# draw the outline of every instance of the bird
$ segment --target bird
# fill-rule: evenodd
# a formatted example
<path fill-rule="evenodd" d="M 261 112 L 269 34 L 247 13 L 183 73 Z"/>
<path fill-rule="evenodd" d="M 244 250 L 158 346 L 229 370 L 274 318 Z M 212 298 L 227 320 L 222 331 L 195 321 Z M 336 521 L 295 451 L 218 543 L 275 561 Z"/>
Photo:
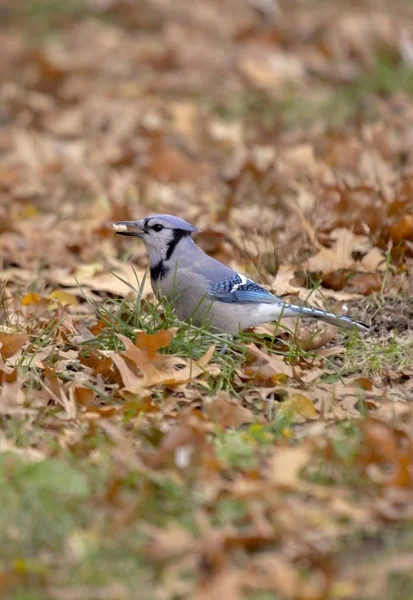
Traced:
<path fill-rule="evenodd" d="M 251 279 L 220 262 L 207 254 L 195 244 L 191 236 L 201 230 L 179 217 L 167 214 L 156 214 L 134 221 L 118 221 L 112 225 L 117 234 L 141 238 L 145 244 L 149 258 L 152 289 L 158 298 L 165 297 L 172 304 L 179 319 L 192 322 L 196 325 L 206 325 L 215 332 L 233 334 L 264 323 L 290 317 L 306 317 L 323 321 L 350 330 L 368 331 L 369 327 L 360 321 L 312 307 L 294 305 L 273 294 Z"/>

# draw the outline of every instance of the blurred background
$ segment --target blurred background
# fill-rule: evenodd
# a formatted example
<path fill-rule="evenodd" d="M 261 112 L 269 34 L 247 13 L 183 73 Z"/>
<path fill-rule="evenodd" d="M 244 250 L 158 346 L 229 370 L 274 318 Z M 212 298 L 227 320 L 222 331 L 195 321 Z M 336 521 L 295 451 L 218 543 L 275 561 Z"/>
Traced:
<path fill-rule="evenodd" d="M 4 268 L 36 269 L 46 266 L 72 269 L 80 262 L 105 261 L 119 252 L 107 225 L 113 220 L 138 217 L 155 212 L 177 213 L 207 230 L 201 241 L 205 248 L 227 259 L 246 249 L 249 262 L 257 264 L 264 253 L 265 273 L 275 274 L 279 262 L 299 262 L 313 253 L 318 244 L 331 244 L 331 232 L 344 226 L 358 235 L 368 235 L 369 243 L 385 251 L 392 245 L 392 256 L 401 266 L 411 254 L 413 237 L 412 163 L 413 159 L 413 8 L 410 2 L 365 0 L 173 0 L 45 0 L 1 1 L 0 40 L 3 55 L 0 65 L 0 226 L 3 233 L 19 231 L 22 237 L 3 235 L 0 247 Z M 378 277 L 352 284 L 363 294 L 381 287 Z M 328 283 L 338 289 L 348 284 L 344 279 Z M 231 231 L 231 247 L 225 247 L 225 235 Z M 31 278 L 20 273 L 22 284 Z"/>
<path fill-rule="evenodd" d="M 155 599 L 310 600 L 408 599 L 413 597 L 413 442 L 412 438 L 413 326 L 413 1 L 395 0 L 0 0 L 0 596 L 14 600 Z M 215 352 L 210 332 L 195 333 L 149 303 L 128 303 L 148 263 L 143 244 L 113 234 L 112 221 L 140 218 L 153 213 L 177 214 L 203 229 L 197 240 L 204 249 L 288 298 L 347 313 L 374 324 L 370 335 L 344 338 L 333 326 L 316 335 L 306 326 L 275 336 L 273 324 L 260 327 Z M 148 375 L 155 364 L 159 378 L 156 386 Z"/>

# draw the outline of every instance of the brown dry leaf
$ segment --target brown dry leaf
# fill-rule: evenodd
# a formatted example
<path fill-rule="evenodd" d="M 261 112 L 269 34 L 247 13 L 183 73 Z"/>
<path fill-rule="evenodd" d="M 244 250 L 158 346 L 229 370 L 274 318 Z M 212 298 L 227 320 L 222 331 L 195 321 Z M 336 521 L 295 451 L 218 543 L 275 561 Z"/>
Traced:
<path fill-rule="evenodd" d="M 138 393 L 138 391 L 145 387 L 143 384 L 143 380 L 135 370 L 133 372 L 124 358 L 117 354 L 112 354 L 111 359 L 118 370 L 120 375 L 124 390 L 131 393 Z"/>
<path fill-rule="evenodd" d="M 28 338 L 27 333 L 10 333 L 0 332 L 0 353 L 3 358 L 7 359 L 11 357 L 17 353 L 23 345 L 27 342 Z"/>
<path fill-rule="evenodd" d="M 288 488 L 297 488 L 300 484 L 300 480 L 299 476 L 301 471 L 310 461 L 312 454 L 312 450 L 309 444 L 303 444 L 296 447 L 277 447 L 269 461 L 267 474 L 270 481 L 277 486 Z"/>
<path fill-rule="evenodd" d="M 264 373 L 266 378 L 269 379 L 271 372 L 273 376 L 284 375 L 290 378 L 294 376 L 292 365 L 289 365 L 284 361 L 283 356 L 274 354 L 268 354 L 259 348 L 254 344 L 248 344 L 246 346 L 249 355 L 264 366 L 256 369 L 253 365 L 250 373 L 262 373 L 264 368 L 268 365 L 269 370 Z"/>
<path fill-rule="evenodd" d="M 292 417 L 295 422 L 303 422 L 308 419 L 311 420 L 318 419 L 319 417 L 318 413 L 311 399 L 304 395 L 299 393 L 292 393 L 286 401 L 282 402 L 278 410 L 278 412 L 288 417 Z"/>
<path fill-rule="evenodd" d="M 164 385 L 171 386 L 173 387 L 191 381 L 204 374 L 208 373 L 217 373 L 218 368 L 217 365 L 209 364 L 215 352 L 215 346 L 211 346 L 207 352 L 202 357 L 196 361 L 191 359 L 187 359 L 185 367 L 174 372 L 173 375 L 165 378 Z"/>
<path fill-rule="evenodd" d="M 157 385 L 163 385 L 169 387 L 174 387 L 195 379 L 207 371 L 206 367 L 211 360 L 215 350 L 213 346 L 197 361 L 189 359 L 185 360 L 173 356 L 157 354 L 154 350 L 156 343 L 161 343 L 161 347 L 172 339 L 160 331 L 159 342 L 153 341 L 148 345 L 147 337 L 140 338 L 146 344 L 145 349 L 139 348 L 128 338 L 120 334 L 117 335 L 125 345 L 125 352 L 115 353 L 111 356 L 121 375 L 125 391 L 131 393 L 137 393 L 145 388 Z M 159 334 L 152 334 L 156 338 Z M 146 352 L 149 347 L 150 354 Z"/>
<path fill-rule="evenodd" d="M 91 389 L 84 387 L 76 386 L 74 390 L 74 396 L 76 403 L 82 406 L 88 407 L 94 403 L 96 398 L 95 393 Z"/>
<path fill-rule="evenodd" d="M 298 280 L 295 276 L 299 270 L 296 266 L 290 265 L 281 265 L 279 269 L 276 277 L 271 287 L 272 292 L 280 296 L 289 295 L 288 301 L 294 302 L 295 297 L 298 296 L 302 301 L 307 302 L 309 294 L 309 289 L 297 284 Z M 332 298 L 337 301 L 342 302 L 349 300 L 360 298 L 360 295 L 350 291 L 344 291 L 325 288 L 321 290 L 316 290 L 311 292 L 311 304 L 317 307 L 324 308 L 325 298 Z M 291 328 L 291 319 L 285 319 L 285 323 Z"/>
<path fill-rule="evenodd" d="M 127 297 L 131 295 L 136 295 L 147 271 L 141 269 L 137 269 L 134 265 L 113 261 L 113 273 L 105 271 L 104 266 L 98 263 L 83 265 L 76 270 L 72 275 L 66 271 L 57 269 L 51 272 L 50 276 L 50 280 L 56 284 L 74 288 L 78 287 L 80 297 L 83 293 L 79 287 L 84 287 L 99 292 L 108 292 L 118 296 Z M 143 294 L 145 297 L 152 292 L 149 279 L 147 276 L 144 287 Z"/>
<path fill-rule="evenodd" d="M 356 273 L 351 277 L 347 280 L 346 284 L 349 289 L 357 293 L 365 295 L 371 294 L 375 292 L 380 291 L 382 287 L 382 281 L 378 273 Z"/>
<path fill-rule="evenodd" d="M 2 234 L 8 232 L 15 232 L 16 230 L 14 227 L 12 217 L 2 208 L 0 208 L 0 234 Z M 3 178 L 3 174 L 0 170 L 0 180 L 4 179 Z"/>
<path fill-rule="evenodd" d="M 283 174 L 294 180 L 298 175 L 299 179 L 305 175 L 312 177 L 321 176 L 325 173 L 325 166 L 317 159 L 314 145 L 310 143 L 302 143 L 304 144 L 294 145 L 286 149 L 283 154 L 283 161 L 282 170 Z M 314 206 L 314 200 L 308 190 L 303 196 L 303 187 L 298 183 L 291 187 L 296 192 L 299 208 L 308 214 Z"/>
<path fill-rule="evenodd" d="M 84 365 L 92 369 L 92 370 L 95 375 L 100 374 L 109 377 L 113 365 L 113 361 L 110 357 L 106 356 L 99 352 L 94 350 L 89 350 L 87 357 L 82 354 L 79 355 L 79 361 Z"/>
<path fill-rule="evenodd" d="M 144 351 L 148 356 L 148 360 L 153 360 L 158 350 L 168 346 L 174 337 L 178 330 L 178 328 L 172 328 L 168 330 L 163 330 L 153 334 L 148 334 L 144 332 L 138 332 L 136 337 L 135 344 L 138 348 Z"/>
<path fill-rule="evenodd" d="M 371 248 L 371 244 L 368 238 L 364 236 L 358 236 L 347 229 L 341 228 L 332 232 L 330 236 L 333 240 L 333 244 L 331 248 L 324 248 L 314 256 L 308 259 L 306 266 L 310 272 L 319 272 L 326 274 L 344 269 L 355 271 L 369 272 L 384 271 L 386 267 L 384 255 L 376 248 Z M 361 254 L 364 258 L 356 261 L 354 257 L 355 253 Z"/>
<path fill-rule="evenodd" d="M 244 424 L 252 422 L 254 418 L 252 411 L 240 405 L 238 400 L 231 401 L 231 400 L 226 392 L 222 392 L 211 402 L 205 404 L 205 411 L 209 418 L 223 427 L 237 427 Z"/>
<path fill-rule="evenodd" d="M 141 451 L 140 455 L 146 464 L 152 468 L 157 469 L 173 465 L 181 469 L 186 469 L 190 464 L 207 461 L 212 466 L 216 464 L 213 449 L 211 444 L 207 437 L 207 427 L 198 419 L 194 419 L 183 417 L 180 423 L 170 429 L 164 436 L 158 448 L 154 451 Z"/>
<path fill-rule="evenodd" d="M 304 74 L 303 67 L 300 60 L 295 55 L 285 52 L 270 50 L 257 46 L 250 46 L 247 50 L 239 62 L 239 69 L 246 79 L 255 86 L 260 89 L 271 89 L 288 81 L 296 81 L 302 79 Z"/>
<path fill-rule="evenodd" d="M 272 386 L 283 385 L 287 384 L 289 378 L 286 374 L 278 372 L 278 369 L 274 369 L 272 365 L 268 364 L 264 364 L 264 365 L 245 367 L 243 373 L 256 385 Z"/>
<path fill-rule="evenodd" d="M 395 245 L 403 241 L 412 237 L 413 233 L 413 215 L 409 214 L 406 214 L 401 217 L 399 221 L 390 227 L 388 234 L 390 239 L 392 240 Z"/>
<path fill-rule="evenodd" d="M 193 600 L 209 600 L 212 598 L 222 597 L 228 600 L 242 600 L 243 596 L 242 591 L 242 579 L 241 575 L 238 571 L 228 567 L 228 568 L 206 580 L 199 582 L 193 596 Z"/>
<path fill-rule="evenodd" d="M 321 331 L 317 331 L 315 335 L 308 327 L 302 326 L 298 327 L 295 336 L 295 341 L 299 347 L 307 351 L 317 349 L 327 344 L 337 337 L 338 332 L 337 327 L 331 324 L 327 324 L 323 323 Z"/>
<path fill-rule="evenodd" d="M 28 415 L 36 413 L 32 409 L 24 408 L 24 403 L 25 397 L 22 388 L 21 381 L 17 380 L 10 383 L 6 382 L 2 383 L 0 390 L 0 414 L 19 415 Z"/>
<path fill-rule="evenodd" d="M 75 419 L 77 412 L 76 404 L 73 396 L 68 396 L 64 390 L 56 373 L 51 367 L 45 366 L 44 369 L 44 376 L 45 378 L 44 389 L 47 395 L 51 398 L 66 411 L 67 417 L 69 419 Z"/>
<path fill-rule="evenodd" d="M 11 366 L 6 366 L 0 351 L 0 384 L 7 383 L 12 383 L 16 380 L 18 375 L 17 371 L 18 370 Z"/>
<path fill-rule="evenodd" d="M 360 447 L 359 455 L 359 459 L 361 463 L 367 466 L 372 465 L 392 466 L 392 471 L 388 473 L 374 471 L 372 474 L 375 482 L 390 487 L 409 487 L 413 485 L 413 471 L 412 467 L 413 451 L 413 444 L 411 440 L 405 440 L 405 444 L 400 444 L 400 442 L 397 430 L 387 423 L 382 422 L 377 419 L 370 418 L 361 426 L 364 433 L 364 440 Z"/>
<path fill-rule="evenodd" d="M 143 532 L 150 536 L 151 541 L 146 544 L 144 548 L 144 554 L 153 560 L 163 560 L 177 557 L 192 550 L 194 546 L 194 540 L 191 534 L 181 526 L 172 524 L 165 528 L 159 528 L 145 523 L 142 528 Z"/>
<path fill-rule="evenodd" d="M 176 183 L 197 180 L 205 174 L 205 167 L 188 156 L 177 148 L 173 148 L 165 146 L 157 149 L 152 153 L 146 167 L 146 173 L 151 177 L 165 183 Z"/>
<path fill-rule="evenodd" d="M 247 573 L 244 578 L 245 584 L 248 589 L 260 589 L 264 588 L 273 590 L 287 598 L 295 598 L 299 587 L 299 576 L 290 561 L 279 553 L 274 552 L 272 553 L 261 553 L 258 559 L 254 557 L 250 562 Z"/>

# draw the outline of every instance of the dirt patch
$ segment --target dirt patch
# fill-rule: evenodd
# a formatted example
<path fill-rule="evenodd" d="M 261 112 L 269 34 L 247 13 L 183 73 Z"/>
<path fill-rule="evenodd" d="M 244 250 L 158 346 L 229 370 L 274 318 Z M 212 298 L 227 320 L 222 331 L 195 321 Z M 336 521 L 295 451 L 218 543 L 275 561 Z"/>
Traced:
<path fill-rule="evenodd" d="M 369 324 L 371 328 L 371 334 L 376 337 L 385 338 L 396 335 L 406 337 L 413 329 L 413 298 L 396 297 L 391 295 L 380 296 L 372 295 L 361 300 L 349 302 L 351 308 L 350 313 L 358 319 Z"/>

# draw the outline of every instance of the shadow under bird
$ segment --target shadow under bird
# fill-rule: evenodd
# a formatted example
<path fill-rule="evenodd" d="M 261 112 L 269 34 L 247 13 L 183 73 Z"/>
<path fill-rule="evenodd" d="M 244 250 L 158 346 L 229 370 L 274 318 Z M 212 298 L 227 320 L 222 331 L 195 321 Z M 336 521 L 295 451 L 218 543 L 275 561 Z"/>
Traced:
<path fill-rule="evenodd" d="M 200 230 L 179 217 L 163 214 L 158 214 L 134 221 L 118 221 L 112 226 L 117 234 L 140 238 L 144 241 L 149 257 L 152 288 L 157 296 L 165 296 L 172 304 L 179 318 L 183 320 L 192 320 L 196 325 L 205 324 L 217 331 L 232 334 L 263 323 L 286 317 L 297 317 L 302 316 L 319 320 L 348 329 L 369 330 L 368 326 L 345 316 L 341 316 L 315 308 L 293 305 L 274 295 L 255 282 L 206 254 L 193 241 L 192 234 Z"/>

